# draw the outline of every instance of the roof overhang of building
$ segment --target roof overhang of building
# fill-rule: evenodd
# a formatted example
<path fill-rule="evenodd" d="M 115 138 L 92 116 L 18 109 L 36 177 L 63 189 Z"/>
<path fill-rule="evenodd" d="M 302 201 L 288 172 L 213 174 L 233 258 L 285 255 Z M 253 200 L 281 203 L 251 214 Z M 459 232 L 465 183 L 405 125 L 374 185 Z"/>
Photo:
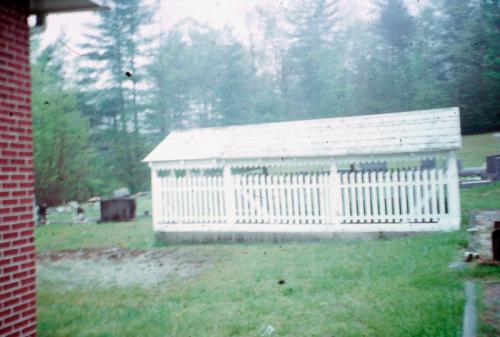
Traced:
<path fill-rule="evenodd" d="M 79 11 L 83 11 L 103 9 L 107 9 L 103 1 L 97 0 L 30 0 L 29 5 L 29 14 L 38 15 L 42 15 L 54 13 L 62 13 Z"/>
<path fill-rule="evenodd" d="M 183 167 L 216 167 L 222 165 L 238 166 L 281 165 L 290 165 L 317 162 L 327 164 L 330 160 L 356 162 L 384 158 L 384 160 L 412 160 L 418 157 L 426 158 L 437 153 L 444 153 L 461 148 L 460 120 L 458 107 L 438 109 L 358 116 L 233 126 L 172 131 L 143 161 L 156 164 L 160 166 Z"/>

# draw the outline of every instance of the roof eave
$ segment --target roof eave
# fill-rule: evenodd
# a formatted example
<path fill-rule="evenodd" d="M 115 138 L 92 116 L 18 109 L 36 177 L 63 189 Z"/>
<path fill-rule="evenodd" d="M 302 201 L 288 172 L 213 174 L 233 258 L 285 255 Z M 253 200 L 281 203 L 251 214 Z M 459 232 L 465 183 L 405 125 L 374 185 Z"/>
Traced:
<path fill-rule="evenodd" d="M 36 15 L 43 15 L 57 13 L 65 13 L 81 11 L 102 10 L 110 9 L 104 3 L 104 1 L 98 0 L 52 0 L 30 0 L 29 5 L 29 14 Z"/>

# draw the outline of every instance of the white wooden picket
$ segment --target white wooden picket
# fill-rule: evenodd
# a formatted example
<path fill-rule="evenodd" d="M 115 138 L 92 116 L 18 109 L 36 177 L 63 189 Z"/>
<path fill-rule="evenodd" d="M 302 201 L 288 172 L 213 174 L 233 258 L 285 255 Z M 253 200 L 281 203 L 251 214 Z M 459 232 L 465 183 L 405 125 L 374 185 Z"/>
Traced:
<path fill-rule="evenodd" d="M 400 169 L 380 171 L 354 171 L 313 172 L 284 174 L 234 174 L 227 176 L 189 176 L 177 177 L 173 175 L 157 177 L 159 190 L 155 193 L 159 211 L 155 216 L 160 223 L 231 223 L 308 224 L 354 223 L 423 223 L 438 222 L 449 214 L 447 188 L 449 173 L 441 169 L 400 168 Z"/>
<path fill-rule="evenodd" d="M 384 172 L 342 172 L 340 182 L 343 210 L 343 214 L 340 223 L 421 223 L 438 222 L 448 215 L 447 198 L 445 191 L 447 183 L 443 169 L 398 169 Z"/>
<path fill-rule="evenodd" d="M 328 191 L 327 179 L 325 173 L 306 173 L 302 174 L 294 174 L 266 175 L 262 174 L 244 175 L 235 175 L 234 179 L 236 216 L 235 223 L 270 223 L 303 224 L 323 224 L 326 213 L 322 213 L 322 209 L 327 209 L 326 203 Z"/>
<path fill-rule="evenodd" d="M 156 197 L 160 199 L 158 209 L 162 210 L 157 215 L 161 223 L 219 223 L 226 222 L 226 216 L 224 204 L 224 192 L 223 177 L 217 176 L 199 177 L 201 176 L 185 177 L 164 176 L 166 177 L 159 177 L 160 183 L 160 190 Z"/>

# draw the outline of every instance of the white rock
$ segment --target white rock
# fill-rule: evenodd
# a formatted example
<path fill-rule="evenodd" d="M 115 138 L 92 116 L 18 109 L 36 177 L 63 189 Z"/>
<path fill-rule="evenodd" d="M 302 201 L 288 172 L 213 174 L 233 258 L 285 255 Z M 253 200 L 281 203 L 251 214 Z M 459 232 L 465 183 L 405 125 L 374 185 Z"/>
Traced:
<path fill-rule="evenodd" d="M 274 327 L 268 324 L 269 325 L 266 325 L 260 334 L 260 336 L 271 336 L 274 332 Z"/>

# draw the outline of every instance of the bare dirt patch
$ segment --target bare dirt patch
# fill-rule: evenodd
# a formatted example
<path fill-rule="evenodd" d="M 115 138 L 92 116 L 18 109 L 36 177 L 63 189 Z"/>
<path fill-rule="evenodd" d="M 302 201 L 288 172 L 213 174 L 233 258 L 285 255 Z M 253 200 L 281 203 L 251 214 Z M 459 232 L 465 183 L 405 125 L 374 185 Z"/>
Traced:
<path fill-rule="evenodd" d="M 138 286 L 147 287 L 164 284 L 177 279 L 186 279 L 197 275 L 213 265 L 213 257 L 206 254 L 181 249 L 175 250 L 130 250 L 117 248 L 109 249 L 87 249 L 52 251 L 41 252 L 37 254 L 37 275 L 39 281 L 53 282 L 59 286 L 67 288 L 90 287 Z"/>

